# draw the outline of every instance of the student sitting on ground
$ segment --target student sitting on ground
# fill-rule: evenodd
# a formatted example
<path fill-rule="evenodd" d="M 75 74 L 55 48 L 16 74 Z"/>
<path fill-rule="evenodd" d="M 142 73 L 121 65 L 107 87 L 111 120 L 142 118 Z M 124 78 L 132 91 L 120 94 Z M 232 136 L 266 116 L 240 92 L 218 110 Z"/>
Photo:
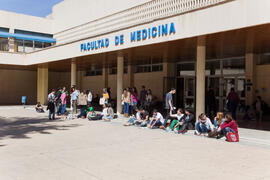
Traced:
<path fill-rule="evenodd" d="M 93 107 L 90 105 L 88 105 L 86 109 L 87 116 L 87 120 L 88 118 L 90 121 L 91 117 L 95 117 L 96 115 L 96 114 Z"/>
<path fill-rule="evenodd" d="M 199 135 L 197 136 L 204 134 L 208 134 L 208 135 L 214 132 L 214 127 L 210 119 L 206 117 L 206 116 L 203 112 L 198 118 L 198 120 L 195 125 L 195 135 Z"/>
<path fill-rule="evenodd" d="M 134 124 L 141 127 L 146 127 L 149 122 L 150 122 L 149 119 L 149 115 L 148 111 L 147 111 L 143 108 L 141 108 L 140 111 L 140 118 L 135 121 Z"/>
<path fill-rule="evenodd" d="M 150 120 L 150 122 L 148 126 L 148 128 L 154 129 L 152 128 L 156 127 L 159 127 L 163 125 L 164 123 L 164 119 L 162 115 L 155 109 L 153 111 L 153 116 Z"/>
<path fill-rule="evenodd" d="M 223 123 L 225 121 L 224 116 L 225 115 L 221 112 L 218 112 L 215 118 L 214 119 L 214 124 L 215 128 L 219 128 Z"/>
<path fill-rule="evenodd" d="M 233 120 L 232 116 L 227 114 L 226 116 L 225 114 L 225 120 L 223 124 L 218 128 L 217 132 L 219 136 L 216 138 L 222 138 L 220 137 L 227 136 L 225 135 L 229 132 L 237 133 L 238 135 L 238 126 L 236 122 L 234 121 L 236 120 Z"/>
<path fill-rule="evenodd" d="M 125 123 L 124 126 L 130 126 L 135 124 L 135 121 L 139 120 L 140 122 L 141 118 L 141 114 L 140 110 L 136 107 L 135 109 L 136 115 L 132 117 L 128 120 L 129 121 Z"/>
<path fill-rule="evenodd" d="M 170 117 L 173 118 L 174 118 L 171 123 L 170 125 L 171 126 L 166 129 L 169 131 L 175 131 L 175 133 L 178 133 L 180 129 L 180 128 L 183 124 L 184 123 L 183 121 L 184 117 L 183 110 L 180 108 L 178 109 L 176 114 L 172 114 L 172 111 L 170 111 Z"/>
<path fill-rule="evenodd" d="M 101 115 L 103 115 L 102 119 L 105 121 L 111 121 L 114 117 L 114 110 L 112 108 L 110 103 L 106 104 L 105 103 L 105 108 L 103 110 L 103 114 Z M 107 112 L 104 111 L 108 110 L 107 111 Z"/>
<path fill-rule="evenodd" d="M 44 113 L 44 111 L 43 106 L 39 103 L 41 102 L 37 102 L 37 104 L 35 108 L 36 110 L 36 112 L 40 113 Z"/>
<path fill-rule="evenodd" d="M 186 109 L 185 112 L 185 114 L 183 118 L 183 123 L 181 127 L 180 128 L 179 133 L 183 134 L 186 133 L 189 128 L 189 126 L 192 126 L 192 123 L 194 119 L 194 115 L 192 114 L 190 110 Z"/>

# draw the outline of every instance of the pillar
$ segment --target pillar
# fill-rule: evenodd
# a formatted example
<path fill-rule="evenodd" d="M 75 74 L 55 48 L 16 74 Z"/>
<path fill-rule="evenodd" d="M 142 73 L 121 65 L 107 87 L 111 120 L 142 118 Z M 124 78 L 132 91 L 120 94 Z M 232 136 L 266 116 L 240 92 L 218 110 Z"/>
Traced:
<path fill-rule="evenodd" d="M 108 77 L 109 71 L 108 73 L 109 69 L 106 61 L 106 56 L 105 53 L 102 57 L 103 66 L 102 69 L 102 78 L 103 88 L 108 88 Z"/>
<path fill-rule="evenodd" d="M 48 89 L 48 65 L 46 64 L 42 64 L 44 65 L 38 65 L 37 74 L 37 102 L 40 102 L 41 104 L 45 104 L 47 103 Z"/>
<path fill-rule="evenodd" d="M 15 52 L 15 39 L 11 37 L 9 37 L 8 40 L 9 52 Z M 12 34 L 14 33 L 14 29 L 11 29 L 10 27 L 9 33 L 13 33 Z"/>
<path fill-rule="evenodd" d="M 246 46 L 245 63 L 245 67 L 246 85 L 245 89 L 246 101 L 246 105 L 252 105 L 256 98 L 255 90 L 256 84 L 256 60 L 258 56 L 259 55 L 254 54 L 254 33 L 253 31 L 249 31 L 247 34 Z"/>
<path fill-rule="evenodd" d="M 132 60 L 133 54 L 131 50 L 130 50 L 128 54 L 128 73 L 127 71 L 128 75 L 128 87 L 134 87 L 134 80 L 135 66 L 131 63 L 133 63 Z"/>
<path fill-rule="evenodd" d="M 121 52 L 118 52 L 117 57 L 117 112 L 119 115 L 122 111 L 122 105 L 121 100 L 123 88 L 123 83 L 124 67 L 124 59 L 123 52 L 119 51 Z"/>
<path fill-rule="evenodd" d="M 196 72 L 196 118 L 200 113 L 204 113 L 205 111 L 205 66 L 206 60 L 205 62 L 206 56 L 206 40 L 205 36 L 201 36 L 197 38 L 197 53 Z"/>
<path fill-rule="evenodd" d="M 169 45 L 168 43 L 164 45 L 163 50 L 164 50 L 163 53 L 162 61 L 163 65 L 163 71 L 162 69 L 163 75 L 163 86 L 164 84 L 163 91 L 164 91 L 163 94 L 164 95 L 172 88 L 176 88 L 176 78 L 175 80 L 176 72 L 176 68 L 175 63 L 171 62 L 169 62 Z"/>
<path fill-rule="evenodd" d="M 77 68 L 76 59 L 74 58 L 72 58 L 71 63 L 71 86 L 77 85 Z"/>

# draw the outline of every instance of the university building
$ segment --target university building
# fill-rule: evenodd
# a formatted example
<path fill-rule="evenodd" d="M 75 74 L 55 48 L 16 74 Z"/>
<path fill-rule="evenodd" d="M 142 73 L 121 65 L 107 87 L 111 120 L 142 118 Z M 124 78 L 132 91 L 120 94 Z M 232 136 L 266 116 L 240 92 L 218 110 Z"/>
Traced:
<path fill-rule="evenodd" d="M 110 1 L 106 0 L 65 0 L 54 6 L 52 13 L 45 18 L 36 17 L 4 11 L 0 11 L 0 105 L 21 104 L 21 96 L 27 96 L 27 104 L 34 104 L 38 101 L 45 104 L 48 93 L 51 89 L 63 86 L 69 87 L 75 85 L 82 90 L 91 90 L 93 94 L 100 94 L 103 87 L 110 87 L 112 91 L 112 98 L 117 100 L 117 111 L 121 110 L 121 96 L 123 88 L 136 86 L 139 90 L 142 85 L 150 88 L 157 99 L 163 100 L 166 92 L 172 87 L 176 87 L 177 91 L 175 99 L 178 107 L 190 108 L 199 113 L 205 111 L 205 94 L 209 88 L 214 88 L 218 109 L 222 112 L 226 107 L 226 97 L 233 86 L 241 98 L 241 103 L 245 105 L 251 105 L 259 94 L 265 102 L 270 103 L 270 0 L 123 0 Z"/>

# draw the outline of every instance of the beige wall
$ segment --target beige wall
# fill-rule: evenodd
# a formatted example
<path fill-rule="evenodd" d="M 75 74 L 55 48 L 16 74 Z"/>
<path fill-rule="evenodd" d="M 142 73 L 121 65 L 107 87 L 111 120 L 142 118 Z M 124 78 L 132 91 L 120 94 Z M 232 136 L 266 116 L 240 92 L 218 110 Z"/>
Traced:
<path fill-rule="evenodd" d="M 259 93 L 255 94 L 261 96 L 263 100 L 269 104 L 270 104 L 270 71 L 270 64 L 266 65 L 258 65 L 256 68 L 256 90 L 258 90 L 258 92 Z"/>
<path fill-rule="evenodd" d="M 136 73 L 134 79 L 135 82 L 134 83 L 137 88 L 138 92 L 140 92 L 142 84 L 143 85 L 147 88 L 145 89 L 151 89 L 152 91 L 153 96 L 159 97 L 157 98 L 161 100 L 162 100 L 163 96 L 163 72 L 153 72 L 149 73 Z"/>
<path fill-rule="evenodd" d="M 49 74 L 49 80 L 48 84 L 49 92 L 53 89 L 56 89 L 60 87 L 64 87 L 65 86 L 69 91 L 70 86 L 71 86 L 70 84 L 71 80 L 70 82 L 71 77 L 70 72 L 56 72 L 50 71 Z"/>
<path fill-rule="evenodd" d="M 151 89 L 154 96 L 159 97 L 157 98 L 162 99 L 163 95 L 163 73 L 161 72 L 153 72 L 149 73 L 135 73 L 134 76 L 134 81 L 135 88 L 136 86 L 139 93 L 142 85 L 145 85 L 147 89 Z M 102 80 L 102 76 L 83 76 L 82 81 L 82 89 L 85 90 L 90 90 L 94 94 L 101 94 L 102 88 L 104 88 L 103 85 Z M 116 75 L 109 75 L 108 80 L 108 85 L 111 89 L 112 94 L 111 94 L 113 99 L 117 98 L 116 97 L 117 88 L 116 83 Z M 124 88 L 128 87 L 128 78 L 127 74 L 124 74 Z"/>
<path fill-rule="evenodd" d="M 0 105 L 17 105 L 21 104 L 21 96 L 27 96 L 27 104 L 34 104 L 36 103 L 37 93 L 37 72 L 35 71 L 19 70 L 10 70 L 0 69 L 0 95 L 1 93 L 0 100 Z"/>

